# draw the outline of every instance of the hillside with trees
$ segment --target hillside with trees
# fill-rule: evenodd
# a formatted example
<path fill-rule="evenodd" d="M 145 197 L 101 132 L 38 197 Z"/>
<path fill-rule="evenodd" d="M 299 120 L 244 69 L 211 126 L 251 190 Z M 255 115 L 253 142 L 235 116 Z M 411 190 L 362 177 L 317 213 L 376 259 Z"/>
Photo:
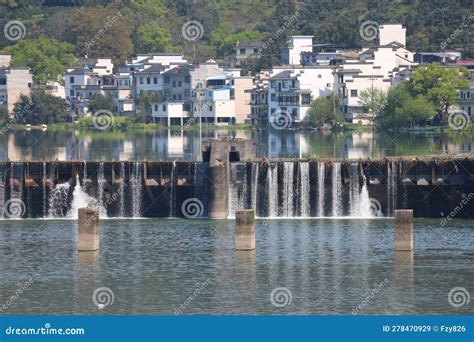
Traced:
<path fill-rule="evenodd" d="M 270 44 L 257 64 L 251 65 L 249 69 L 267 67 L 278 60 L 278 45 L 290 34 L 314 34 L 316 43 L 328 43 L 343 47 L 353 48 L 376 43 L 363 41 L 358 33 L 361 22 L 372 20 L 379 23 L 400 22 L 407 27 L 407 44 L 409 49 L 418 51 L 441 50 L 441 45 L 447 49 L 461 49 L 466 57 L 472 57 L 474 30 L 468 28 L 474 24 L 472 19 L 473 7 L 471 0 L 398 0 L 299 0 L 140 0 L 0 0 L 0 16 L 3 28 L 8 21 L 19 20 L 24 24 L 27 43 L 7 40 L 2 34 L 0 41 L 0 48 L 15 52 L 15 65 L 28 65 L 28 45 L 32 46 L 34 50 L 44 45 L 43 37 L 54 39 L 49 47 L 63 52 L 53 57 L 67 63 L 69 53 L 88 57 L 111 56 L 120 62 L 137 53 L 183 51 L 188 59 L 197 61 L 211 58 L 223 61 L 233 54 L 235 41 L 250 39 L 264 41 L 273 36 L 291 16 L 297 14 L 297 20 L 283 30 L 274 43 Z M 183 38 L 182 30 L 183 24 L 192 20 L 198 21 L 202 26 L 199 39 L 190 41 Z M 464 22 L 468 24 L 460 33 L 454 34 Z M 20 49 L 11 48 L 17 44 L 23 44 Z M 447 45 L 445 41 L 455 35 Z"/>

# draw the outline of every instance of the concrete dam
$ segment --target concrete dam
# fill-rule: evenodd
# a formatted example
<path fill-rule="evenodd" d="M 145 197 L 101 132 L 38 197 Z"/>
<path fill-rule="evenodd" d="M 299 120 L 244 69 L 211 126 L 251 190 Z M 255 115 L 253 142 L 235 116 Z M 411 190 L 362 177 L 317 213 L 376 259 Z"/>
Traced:
<path fill-rule="evenodd" d="M 203 144 L 203 161 L 142 161 L 102 162 L 96 161 L 0 162 L 0 216 L 6 219 L 33 218 L 76 218 L 78 208 L 85 207 L 98 209 L 102 217 L 138 218 L 143 217 L 172 217 L 220 219 L 233 218 L 237 209 L 255 209 L 257 217 L 275 218 L 280 217 L 350 217 L 355 218 L 392 217 L 395 209 L 413 209 L 415 217 L 447 217 L 474 218 L 474 159 L 466 158 L 387 158 L 379 160 L 271 160 L 254 158 L 255 146 L 247 141 L 211 141 Z"/>

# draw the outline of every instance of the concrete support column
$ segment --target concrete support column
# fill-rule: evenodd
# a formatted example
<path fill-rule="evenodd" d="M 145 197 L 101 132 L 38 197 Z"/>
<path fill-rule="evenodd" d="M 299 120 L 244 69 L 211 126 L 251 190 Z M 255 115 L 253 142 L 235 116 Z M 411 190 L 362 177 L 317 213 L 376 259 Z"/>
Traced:
<path fill-rule="evenodd" d="M 413 250 L 413 210 L 409 209 L 410 210 L 395 210 L 395 251 L 409 251 Z"/>
<path fill-rule="evenodd" d="M 228 195 L 230 179 L 230 168 L 228 159 L 229 157 L 229 145 L 227 141 L 212 141 L 211 146 L 210 159 L 208 173 L 209 171 L 209 183 L 208 214 L 208 218 L 213 219 L 226 219 L 228 215 Z"/>
<path fill-rule="evenodd" d="M 256 245 L 255 236 L 255 209 L 248 209 L 246 210 L 238 210 L 236 213 L 235 240 L 236 246 L 236 250 L 254 250 Z"/>
<path fill-rule="evenodd" d="M 94 251 L 99 249 L 99 211 L 86 208 L 79 208 L 78 211 L 78 251 Z"/>

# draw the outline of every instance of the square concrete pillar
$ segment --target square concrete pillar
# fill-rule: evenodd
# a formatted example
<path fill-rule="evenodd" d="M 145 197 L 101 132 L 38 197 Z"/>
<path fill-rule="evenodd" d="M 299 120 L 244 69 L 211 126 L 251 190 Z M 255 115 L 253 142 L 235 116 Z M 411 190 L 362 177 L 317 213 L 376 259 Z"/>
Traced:
<path fill-rule="evenodd" d="M 256 246 L 255 235 L 255 210 L 251 209 L 246 210 L 238 210 L 236 213 L 235 239 L 236 246 L 236 250 L 254 250 Z"/>
<path fill-rule="evenodd" d="M 413 250 L 413 210 L 395 210 L 395 251 L 409 251 Z"/>
<path fill-rule="evenodd" d="M 94 251 L 99 249 L 99 211 L 86 208 L 79 208 L 78 211 L 78 251 Z"/>

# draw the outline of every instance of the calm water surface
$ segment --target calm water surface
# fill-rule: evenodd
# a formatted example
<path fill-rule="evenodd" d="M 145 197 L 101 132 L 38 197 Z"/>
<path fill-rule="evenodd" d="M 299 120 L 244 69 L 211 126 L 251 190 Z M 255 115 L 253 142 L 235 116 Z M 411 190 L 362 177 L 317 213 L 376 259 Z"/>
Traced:
<path fill-rule="evenodd" d="M 452 152 L 474 152 L 474 136 L 451 135 L 451 137 L 422 133 L 400 134 L 374 133 L 327 133 L 304 131 L 251 130 L 234 132 L 224 129 L 219 130 L 203 131 L 201 135 L 197 132 L 174 130 L 155 132 L 105 132 L 87 133 L 83 132 L 23 131 L 10 132 L 0 138 L 0 160 L 65 160 L 175 160 L 201 160 L 201 142 L 206 139 L 227 136 L 235 136 L 241 138 L 253 138 L 258 144 L 258 156 L 274 158 L 326 158 L 330 157 L 345 158 L 378 158 L 386 156 L 425 155 Z"/>
<path fill-rule="evenodd" d="M 0 291 L 0 305 L 6 302 L 30 277 L 33 283 L 1 314 L 126 314 L 173 315 L 181 305 L 181 314 L 225 315 L 248 314 L 288 315 L 293 314 L 324 315 L 351 315 L 353 309 L 369 298 L 369 303 L 360 310 L 362 315 L 385 314 L 473 314 L 473 303 L 456 309 L 448 303 L 448 292 L 455 287 L 464 287 L 474 294 L 474 229 L 470 220 L 452 220 L 448 227 L 441 227 L 439 220 L 415 220 L 415 253 L 395 253 L 393 249 L 393 220 L 260 220 L 257 224 L 257 247 L 255 252 L 235 252 L 234 247 L 234 221 L 182 220 L 175 219 L 123 220 L 101 220 L 101 250 L 97 253 L 76 253 L 77 224 L 71 220 L 0 221 L 1 284 Z M 114 292 L 114 303 L 100 310 L 93 303 L 92 294 L 98 287 L 108 287 Z M 275 307 L 270 300 L 271 292 L 277 287 L 286 287 L 291 293 L 291 303 L 285 307 Z"/>

